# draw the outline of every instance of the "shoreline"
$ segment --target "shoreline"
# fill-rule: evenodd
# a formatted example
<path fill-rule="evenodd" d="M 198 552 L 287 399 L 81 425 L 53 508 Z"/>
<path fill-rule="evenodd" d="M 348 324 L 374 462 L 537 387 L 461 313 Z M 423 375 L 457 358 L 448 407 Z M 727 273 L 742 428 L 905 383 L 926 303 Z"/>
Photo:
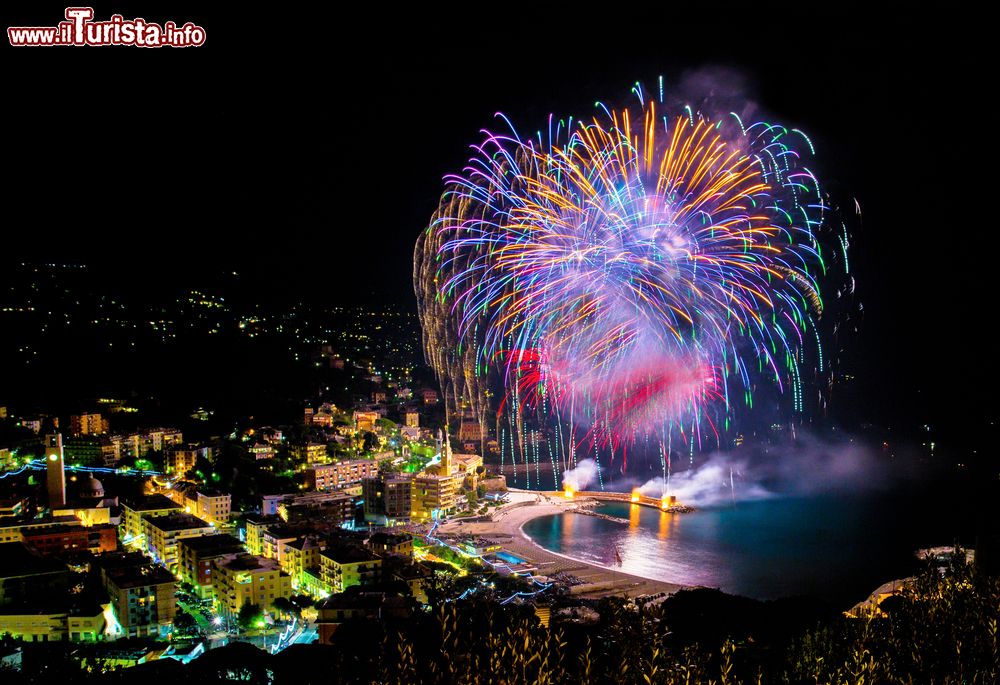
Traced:
<path fill-rule="evenodd" d="M 591 598 L 614 595 L 630 597 L 659 594 L 671 594 L 694 586 L 668 582 L 624 572 L 595 563 L 545 549 L 523 531 L 523 526 L 529 521 L 540 517 L 565 513 L 579 506 L 579 501 L 561 501 L 540 494 L 510 493 L 516 496 L 516 500 L 493 513 L 488 521 L 467 522 L 451 521 L 438 527 L 438 533 L 446 535 L 471 535 L 493 537 L 508 551 L 534 566 L 538 575 L 549 576 L 562 573 L 578 578 L 581 584 L 570 585 L 570 593 L 580 597 Z"/>

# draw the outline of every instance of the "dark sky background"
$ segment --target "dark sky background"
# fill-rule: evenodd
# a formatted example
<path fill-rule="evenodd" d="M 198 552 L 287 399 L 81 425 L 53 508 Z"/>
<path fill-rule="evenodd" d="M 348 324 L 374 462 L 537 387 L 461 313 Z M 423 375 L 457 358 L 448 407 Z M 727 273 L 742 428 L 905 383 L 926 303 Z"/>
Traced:
<path fill-rule="evenodd" d="M 748 92 L 775 119 L 807 130 L 818 147 L 818 170 L 825 183 L 858 198 L 865 213 L 853 256 L 865 318 L 858 366 L 872 414 L 918 414 L 985 436 L 987 420 L 996 418 L 991 251 L 993 121 L 986 27 L 974 16 L 912 18 L 886 23 L 864 14 L 785 16 L 757 7 L 725 17 L 724 10 L 708 7 L 688 15 L 618 8 L 590 15 L 567 7 L 521 13 L 495 5 L 483 16 L 421 4 L 401 14 L 375 3 L 368 16 L 341 17 L 333 6 L 271 5 L 272 14 L 251 16 L 180 3 L 137 10 L 134 3 L 98 3 L 97 19 L 118 12 L 155 21 L 192 21 L 207 28 L 206 46 L 186 49 L 87 48 L 3 49 L 3 260 L 79 260 L 116 273 L 137 291 L 231 267 L 279 293 L 320 292 L 337 301 L 361 297 L 412 303 L 412 244 L 438 202 L 443 174 L 460 169 L 480 128 L 495 125 L 492 115 L 502 109 L 526 132 L 544 125 L 548 113 L 587 115 L 595 100 L 626 101 L 633 81 L 678 83 L 690 71 L 719 66 L 742 73 Z M 4 9 L 4 25 L 55 25 L 64 6 L 34 4 L 21 10 Z M 294 21 L 297 34 L 274 35 Z"/>

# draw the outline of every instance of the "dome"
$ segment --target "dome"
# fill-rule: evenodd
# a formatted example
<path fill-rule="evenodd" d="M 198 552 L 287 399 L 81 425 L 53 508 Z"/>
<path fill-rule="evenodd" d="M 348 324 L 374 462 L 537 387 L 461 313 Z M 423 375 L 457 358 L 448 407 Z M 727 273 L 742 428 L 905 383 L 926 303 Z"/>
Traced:
<path fill-rule="evenodd" d="M 81 484 L 79 491 L 79 496 L 82 498 L 104 498 L 104 489 L 102 483 L 91 474 L 88 479 Z"/>

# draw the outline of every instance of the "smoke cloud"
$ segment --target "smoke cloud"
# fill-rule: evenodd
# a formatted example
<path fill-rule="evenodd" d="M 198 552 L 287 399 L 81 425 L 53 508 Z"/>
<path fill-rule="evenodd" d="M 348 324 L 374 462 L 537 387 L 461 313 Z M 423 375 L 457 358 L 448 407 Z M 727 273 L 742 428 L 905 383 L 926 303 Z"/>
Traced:
<path fill-rule="evenodd" d="M 599 467 L 594 459 L 585 459 L 578 462 L 577 466 L 564 472 L 562 477 L 563 485 L 571 488 L 576 491 L 585 490 L 590 484 L 595 482 L 598 478 Z"/>
<path fill-rule="evenodd" d="M 707 506 L 735 501 L 745 501 L 784 496 L 796 496 L 877 489 L 888 486 L 890 475 L 888 460 L 870 448 L 855 441 L 827 442 L 801 433 L 798 439 L 775 445 L 742 448 L 734 452 L 718 452 L 711 454 L 693 469 L 673 472 L 666 488 L 662 477 L 653 478 L 643 483 L 622 481 L 609 485 L 609 489 L 626 491 L 637 486 L 644 495 L 659 497 L 664 494 L 675 495 L 680 503 L 696 506 Z M 897 461 L 894 471 L 898 473 L 900 465 Z"/>

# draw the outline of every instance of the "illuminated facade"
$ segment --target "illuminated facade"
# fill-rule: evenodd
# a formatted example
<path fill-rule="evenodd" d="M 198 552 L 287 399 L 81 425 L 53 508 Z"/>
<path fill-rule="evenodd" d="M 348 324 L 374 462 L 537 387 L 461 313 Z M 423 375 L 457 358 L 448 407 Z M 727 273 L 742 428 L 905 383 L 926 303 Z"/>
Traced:
<path fill-rule="evenodd" d="M 234 537 L 226 534 L 218 534 L 186 538 L 178 541 L 178 555 L 180 559 L 178 573 L 182 580 L 194 586 L 198 595 L 203 599 L 211 597 L 213 580 L 212 571 L 215 560 L 226 556 L 243 552 L 244 548 L 242 543 Z"/>
<path fill-rule="evenodd" d="M 209 447 L 198 447 L 189 445 L 185 447 L 178 446 L 166 449 L 164 452 L 164 469 L 166 473 L 171 474 L 183 475 L 194 468 L 199 458 L 211 460 L 212 456 L 212 449 Z"/>
<path fill-rule="evenodd" d="M 172 630 L 172 625 L 176 610 L 176 596 L 177 582 L 172 573 L 159 566 L 145 562 L 138 553 L 119 554 L 100 556 L 95 563 L 99 565 L 102 583 L 111 601 L 112 612 L 121 629 L 122 635 L 129 637 L 166 637 Z"/>
<path fill-rule="evenodd" d="M 380 580 L 382 560 L 367 550 L 357 547 L 345 546 L 329 548 L 320 553 L 320 573 L 322 583 L 328 592 L 333 594 L 340 593 L 349 587 L 356 585 L 370 585 Z"/>
<path fill-rule="evenodd" d="M 98 435 L 107 433 L 109 429 L 109 425 L 107 420 L 103 418 L 101 414 L 95 413 L 84 413 L 79 415 L 70 415 L 70 421 L 71 433 L 75 435 Z"/>
<path fill-rule="evenodd" d="M 313 466 L 305 470 L 306 484 L 308 488 L 316 490 L 324 490 L 340 488 L 348 485 L 360 483 L 364 478 L 377 476 L 378 470 L 378 462 L 371 459 L 354 459 Z"/>
<path fill-rule="evenodd" d="M 233 619 L 237 617 L 240 609 L 246 604 L 255 604 L 266 609 L 272 609 L 275 601 L 278 597 L 289 598 L 291 594 L 291 577 L 282 571 L 277 561 L 245 554 L 225 556 L 214 561 L 214 571 L 213 591 L 219 610 Z"/>
<path fill-rule="evenodd" d="M 0 634 L 9 634 L 14 638 L 29 642 L 92 642 L 104 639 L 107 627 L 106 614 L 111 605 L 95 605 L 88 608 L 83 607 L 60 610 L 43 610 L 20 613 L 0 613 Z"/>
<path fill-rule="evenodd" d="M 208 522 L 186 513 L 175 513 L 164 516 L 143 519 L 143 530 L 144 536 L 143 549 L 155 560 L 173 572 L 179 567 L 178 542 L 185 538 L 213 535 L 216 531 Z"/>
<path fill-rule="evenodd" d="M 127 542 L 140 538 L 144 534 L 143 525 L 144 519 L 164 516 L 181 511 L 183 507 L 162 495 L 153 495 L 132 500 L 122 500 L 122 525 L 123 539 Z"/>
<path fill-rule="evenodd" d="M 310 464 L 323 463 L 329 460 L 326 444 L 322 443 L 309 443 L 292 445 L 289 447 L 291 457 L 297 460 L 306 462 Z"/>
<path fill-rule="evenodd" d="M 412 492 L 412 517 L 418 519 L 425 519 L 438 518 L 451 513 L 455 510 L 462 477 L 455 475 L 440 475 L 423 473 L 418 475 L 413 479 Z"/>

